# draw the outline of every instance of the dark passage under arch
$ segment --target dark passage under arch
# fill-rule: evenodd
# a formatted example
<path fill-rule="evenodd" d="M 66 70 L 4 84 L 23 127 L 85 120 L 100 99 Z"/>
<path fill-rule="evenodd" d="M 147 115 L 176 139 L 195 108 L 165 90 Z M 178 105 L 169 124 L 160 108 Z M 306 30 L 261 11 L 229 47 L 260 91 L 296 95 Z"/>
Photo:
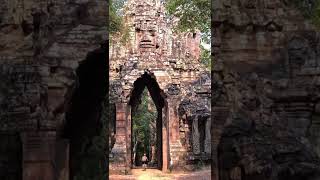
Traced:
<path fill-rule="evenodd" d="M 108 89 L 108 53 L 107 48 L 101 48 L 88 53 L 86 59 L 80 63 L 76 73 L 78 78 L 66 115 L 66 124 L 63 131 L 63 137 L 69 139 L 70 145 L 69 156 L 70 180 L 74 179 L 75 175 L 80 174 L 89 179 L 97 176 L 102 173 L 107 173 L 108 170 L 107 165 L 107 152 L 103 151 L 96 153 L 91 150 L 94 144 L 94 138 L 100 135 L 103 127 L 103 123 L 101 117 L 103 108 L 102 104 L 106 97 Z M 90 169 L 86 169 L 87 172 L 83 172 L 85 166 L 90 165 Z M 105 145 L 107 150 L 108 143 L 106 140 Z M 101 169 L 107 172 L 100 172 Z"/>
<path fill-rule="evenodd" d="M 0 132 L 0 143 L 1 141 L 0 148 L 0 179 L 3 180 L 22 180 L 22 152 L 22 142 L 19 134 L 15 132 L 16 133 L 12 132 L 3 133 L 5 132 Z"/>
<path fill-rule="evenodd" d="M 134 82 L 134 87 L 132 91 L 130 99 L 129 104 L 131 107 L 131 116 L 133 117 L 137 109 L 137 108 L 141 101 L 141 96 L 143 92 L 144 89 L 147 88 L 155 105 L 157 110 L 156 129 L 156 151 L 158 163 L 157 161 L 157 167 L 158 169 L 162 169 L 163 164 L 162 147 L 163 144 L 162 139 L 162 131 L 163 123 L 162 114 L 162 110 L 165 104 L 164 94 L 162 90 L 160 88 L 155 78 L 151 73 L 145 72 L 143 75 Z M 132 141 L 133 136 L 131 136 L 131 144 L 130 148 L 131 152 L 131 165 L 133 165 L 132 158 L 133 155 L 132 150 L 134 145 Z M 132 128 L 133 122 L 131 124 L 131 131 L 132 133 Z"/>

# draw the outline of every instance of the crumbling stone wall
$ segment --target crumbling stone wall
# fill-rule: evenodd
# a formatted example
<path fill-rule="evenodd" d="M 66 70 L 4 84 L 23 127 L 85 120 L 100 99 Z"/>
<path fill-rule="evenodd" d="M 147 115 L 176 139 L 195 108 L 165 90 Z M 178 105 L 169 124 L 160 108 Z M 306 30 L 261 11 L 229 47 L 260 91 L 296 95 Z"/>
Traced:
<path fill-rule="evenodd" d="M 65 115 L 77 80 L 76 71 L 79 62 L 85 60 L 88 53 L 99 48 L 101 43 L 106 43 L 107 37 L 106 21 L 107 17 L 107 2 L 102 0 L 94 1 L 44 1 L 4 0 L 0 6 L 0 58 L 1 80 L 1 95 L 0 126 L 1 132 L 15 132 L 19 134 L 22 142 L 23 156 L 22 163 L 23 179 L 67 179 L 68 173 L 57 172 L 63 169 L 68 171 L 68 162 L 59 162 L 60 154 L 63 158 L 68 152 L 68 143 L 63 143 L 67 140 L 62 140 L 61 133 L 65 123 Z"/>
<path fill-rule="evenodd" d="M 213 89 L 215 89 L 213 96 L 213 159 L 216 160 L 213 165 L 213 175 L 220 180 L 243 179 L 319 179 L 319 163 L 320 157 L 317 153 L 318 144 L 317 140 L 318 134 L 314 132 L 317 125 L 317 108 L 319 101 L 319 34 L 310 22 L 306 20 L 292 2 L 276 0 L 270 1 L 224 1 L 214 1 L 213 30 L 213 50 L 215 62 L 213 68 Z"/>
<path fill-rule="evenodd" d="M 182 98 L 180 105 L 179 103 L 178 111 L 180 123 L 179 124 L 180 133 L 180 137 L 182 145 L 186 148 L 188 152 L 186 156 L 189 163 L 197 163 L 198 160 L 205 161 L 211 161 L 211 113 L 210 109 L 211 103 L 211 97 L 208 93 L 208 86 L 211 86 L 211 78 L 209 73 L 203 75 L 196 81 L 190 84 L 190 85 L 187 89 L 187 95 Z"/>

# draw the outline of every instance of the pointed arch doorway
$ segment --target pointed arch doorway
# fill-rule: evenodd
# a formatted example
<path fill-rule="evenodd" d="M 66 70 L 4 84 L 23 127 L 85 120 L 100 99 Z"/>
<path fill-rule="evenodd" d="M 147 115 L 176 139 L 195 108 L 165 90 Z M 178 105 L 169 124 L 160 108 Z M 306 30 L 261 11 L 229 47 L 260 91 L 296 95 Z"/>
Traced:
<path fill-rule="evenodd" d="M 128 107 L 130 109 L 130 113 L 128 113 L 128 124 L 132 127 L 128 128 L 129 132 L 127 132 L 128 136 L 127 156 L 127 160 L 129 160 L 129 164 L 128 164 L 131 168 L 135 168 L 137 164 L 136 160 L 138 159 L 134 151 L 135 146 L 134 138 L 132 134 L 133 132 L 133 125 L 134 123 L 132 118 L 135 114 L 138 107 L 141 101 L 141 96 L 146 88 L 156 108 L 157 113 L 155 123 L 155 136 L 156 138 L 155 143 L 154 150 L 156 157 L 150 157 L 151 153 L 147 153 L 149 161 L 152 159 L 156 159 L 156 162 L 148 167 L 156 168 L 160 170 L 166 171 L 168 168 L 169 157 L 168 154 L 168 142 L 168 115 L 167 104 L 164 93 L 160 88 L 153 74 L 146 72 L 134 82 L 134 86 L 129 100 Z"/>

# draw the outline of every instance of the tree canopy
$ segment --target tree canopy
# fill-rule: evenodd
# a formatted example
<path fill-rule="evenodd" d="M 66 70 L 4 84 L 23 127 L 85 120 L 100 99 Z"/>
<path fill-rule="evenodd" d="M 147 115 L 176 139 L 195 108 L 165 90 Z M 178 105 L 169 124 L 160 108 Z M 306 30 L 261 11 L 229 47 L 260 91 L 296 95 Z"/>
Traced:
<path fill-rule="evenodd" d="M 306 16 L 318 27 L 320 27 L 320 0 L 293 0 L 298 7 L 304 14 Z"/>
<path fill-rule="evenodd" d="M 203 33 L 209 33 L 210 31 L 210 22 L 211 17 L 210 0 L 167 0 L 166 3 L 166 8 L 168 13 L 173 16 L 178 18 L 179 20 L 176 29 L 183 32 L 186 31 L 192 31 L 199 30 Z"/>
<path fill-rule="evenodd" d="M 113 34 L 120 31 L 122 28 L 124 24 L 123 25 L 122 9 L 126 0 L 110 0 L 109 3 L 110 3 L 109 8 L 109 30 L 110 34 Z"/>
<path fill-rule="evenodd" d="M 177 18 L 178 20 L 175 30 L 179 32 L 194 32 L 198 30 L 201 32 L 201 44 L 200 46 L 201 50 L 201 54 L 200 61 L 209 69 L 211 69 L 211 52 L 210 48 L 206 49 L 204 45 L 207 44 L 211 44 L 211 5 L 210 0 L 166 0 L 166 9 L 169 14 L 169 16 Z"/>

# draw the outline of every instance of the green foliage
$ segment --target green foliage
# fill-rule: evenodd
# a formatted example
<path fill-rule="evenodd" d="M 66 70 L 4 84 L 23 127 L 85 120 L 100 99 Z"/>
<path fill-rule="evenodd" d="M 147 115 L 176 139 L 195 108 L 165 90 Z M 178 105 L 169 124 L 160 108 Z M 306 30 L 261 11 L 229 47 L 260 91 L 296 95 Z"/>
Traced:
<path fill-rule="evenodd" d="M 303 13 L 305 17 L 311 20 L 313 24 L 314 24 L 318 27 L 320 27 L 320 0 L 292 0 L 293 4 Z"/>
<path fill-rule="evenodd" d="M 211 51 L 206 49 L 201 45 L 200 44 L 201 52 L 200 59 L 201 63 L 205 65 L 210 71 L 211 69 Z"/>
<path fill-rule="evenodd" d="M 177 17 L 179 20 L 175 30 L 179 32 L 194 32 L 200 29 L 201 33 L 201 41 L 206 44 L 211 44 L 211 29 L 210 25 L 211 19 L 211 11 L 210 6 L 211 8 L 210 0 L 167 0 L 166 3 L 166 8 L 168 12 L 171 16 Z M 203 64 L 211 70 L 211 51 L 206 49 L 200 44 L 201 51 L 201 55 L 200 59 Z"/>
<path fill-rule="evenodd" d="M 195 32 L 195 30 L 199 30 L 204 33 L 209 32 L 210 32 L 211 13 L 210 4 L 210 0 L 169 0 L 167 1 L 166 2 L 166 8 L 169 14 L 174 16 L 178 18 L 179 20 L 177 27 L 176 27 L 178 31 L 182 31 L 183 32 L 187 31 L 191 31 Z"/>
<path fill-rule="evenodd" d="M 109 33 L 112 34 L 120 30 L 122 22 L 121 16 L 118 15 L 116 10 L 116 6 L 115 5 L 114 0 L 110 0 L 109 3 L 110 1 L 109 12 Z"/>
<path fill-rule="evenodd" d="M 315 2 L 316 2 L 314 6 L 314 8 L 312 8 L 311 19 L 314 24 L 318 27 L 320 27 L 320 0 L 316 0 Z"/>
<path fill-rule="evenodd" d="M 205 162 L 204 164 L 203 160 L 200 159 L 196 164 L 195 169 L 196 170 L 202 170 L 205 166 Z"/>
<path fill-rule="evenodd" d="M 115 10 L 118 16 L 122 16 L 123 15 L 123 11 L 122 10 L 124 6 L 124 4 L 128 1 L 126 0 L 110 0 L 113 2 L 111 2 L 113 6 L 113 7 Z"/>
<path fill-rule="evenodd" d="M 137 153 L 142 154 L 149 151 L 150 149 L 150 143 L 151 137 L 150 135 L 151 131 L 151 127 L 150 127 L 152 123 L 155 124 L 157 116 L 157 112 L 155 107 L 153 103 L 151 103 L 148 99 L 148 92 L 145 88 L 141 96 L 141 101 L 142 101 L 137 110 L 134 114 L 132 118 L 133 128 L 132 126 L 133 132 L 133 138 L 134 142 L 137 141 L 142 143 L 143 145 L 144 146 L 139 149 L 137 149 Z M 155 111 L 152 111 L 148 109 L 148 105 L 152 104 Z M 144 147 L 145 149 L 142 148 Z"/>
<path fill-rule="evenodd" d="M 120 40 L 122 44 L 124 44 L 128 41 L 129 37 L 129 28 L 127 26 L 123 25 L 121 32 L 121 40 Z"/>
<path fill-rule="evenodd" d="M 124 5 L 127 0 L 110 0 L 109 12 L 110 20 L 109 31 L 111 36 L 116 36 L 118 40 L 119 39 L 122 44 L 124 44 L 128 41 L 129 37 L 129 27 L 127 27 L 124 21 L 123 17 Z M 110 41 L 110 42 L 112 46 L 112 41 Z"/>
<path fill-rule="evenodd" d="M 109 30 L 110 34 L 113 34 L 120 31 L 123 27 L 124 25 L 122 15 L 122 9 L 126 0 L 110 0 L 109 13 L 109 19 L 110 23 L 109 26 Z"/>

